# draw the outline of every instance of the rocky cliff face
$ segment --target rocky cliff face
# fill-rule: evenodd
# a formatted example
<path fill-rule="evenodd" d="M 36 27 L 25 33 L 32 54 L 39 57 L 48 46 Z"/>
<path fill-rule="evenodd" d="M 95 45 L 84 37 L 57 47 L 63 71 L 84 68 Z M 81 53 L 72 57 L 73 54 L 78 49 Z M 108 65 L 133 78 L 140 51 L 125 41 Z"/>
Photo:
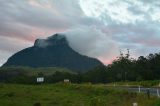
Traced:
<path fill-rule="evenodd" d="M 47 38 L 48 39 L 37 39 L 35 42 L 33 47 L 30 47 L 23 50 L 15 54 L 9 58 L 7 62 L 3 65 L 3 67 L 8 66 L 23 66 L 36 67 L 34 68 L 41 67 L 61 67 L 70 69 L 74 71 L 81 71 L 83 72 L 91 69 L 97 66 L 102 65 L 103 65 L 99 60 L 82 55 L 73 50 L 69 45 L 67 40 L 65 36 L 60 34 L 56 34 L 52 36 Z"/>

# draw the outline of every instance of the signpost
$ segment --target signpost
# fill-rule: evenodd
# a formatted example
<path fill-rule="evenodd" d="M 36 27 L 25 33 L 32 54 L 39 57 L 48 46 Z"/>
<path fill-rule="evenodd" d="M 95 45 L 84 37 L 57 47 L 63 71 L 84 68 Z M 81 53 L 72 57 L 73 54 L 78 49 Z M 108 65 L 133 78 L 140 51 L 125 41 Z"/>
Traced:
<path fill-rule="evenodd" d="M 133 106 L 138 106 L 138 103 L 133 103 Z"/>
<path fill-rule="evenodd" d="M 64 83 L 69 83 L 71 81 L 68 79 L 64 79 Z"/>
<path fill-rule="evenodd" d="M 44 77 L 37 77 L 37 83 L 43 83 L 44 81 Z"/>

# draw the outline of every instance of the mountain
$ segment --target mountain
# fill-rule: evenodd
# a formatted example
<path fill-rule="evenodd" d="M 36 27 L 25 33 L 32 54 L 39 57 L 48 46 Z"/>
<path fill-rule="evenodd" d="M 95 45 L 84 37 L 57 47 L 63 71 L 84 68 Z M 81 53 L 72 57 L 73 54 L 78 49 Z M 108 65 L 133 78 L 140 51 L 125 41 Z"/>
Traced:
<path fill-rule="evenodd" d="M 42 67 L 59 67 L 66 68 L 70 69 L 74 71 L 79 71 L 83 72 L 91 69 L 97 66 L 102 65 L 103 65 L 100 61 L 94 58 L 89 57 L 82 55 L 75 51 L 70 47 L 68 42 L 65 36 L 61 34 L 56 34 L 52 36 L 47 38 L 48 39 L 37 39 L 34 44 L 34 46 L 27 48 L 15 54 L 8 59 L 8 61 L 1 67 L 14 66 L 26 66 L 35 68 Z"/>

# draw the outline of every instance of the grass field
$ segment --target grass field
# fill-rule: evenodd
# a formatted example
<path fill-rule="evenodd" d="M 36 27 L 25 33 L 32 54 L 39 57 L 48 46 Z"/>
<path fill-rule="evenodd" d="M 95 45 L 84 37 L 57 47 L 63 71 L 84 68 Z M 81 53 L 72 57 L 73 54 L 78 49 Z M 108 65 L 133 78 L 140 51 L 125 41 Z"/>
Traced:
<path fill-rule="evenodd" d="M 19 72 L 23 73 L 28 76 L 37 76 L 39 72 L 40 73 L 41 73 L 46 76 L 51 75 L 52 75 L 56 72 L 66 72 L 74 74 L 76 74 L 76 72 L 72 72 L 72 71 L 65 68 L 50 67 L 43 68 L 42 66 L 42 68 L 38 68 L 24 67 L 16 67 L 12 66 L 14 67 L 0 67 L 0 71 L 1 73 L 4 72 L 12 73 Z"/>
<path fill-rule="evenodd" d="M 59 84 L 29 85 L 8 84 L 0 84 L 0 106 L 40 106 L 39 103 L 42 106 L 132 106 L 133 101 L 134 102 L 138 102 L 138 106 L 160 106 L 160 99 L 156 98 L 157 97 L 152 97 L 148 99 L 145 94 L 141 94 L 133 93 L 125 91 L 115 90 L 111 88 L 107 88 L 102 85 L 82 84 L 67 84 L 57 83 Z"/>

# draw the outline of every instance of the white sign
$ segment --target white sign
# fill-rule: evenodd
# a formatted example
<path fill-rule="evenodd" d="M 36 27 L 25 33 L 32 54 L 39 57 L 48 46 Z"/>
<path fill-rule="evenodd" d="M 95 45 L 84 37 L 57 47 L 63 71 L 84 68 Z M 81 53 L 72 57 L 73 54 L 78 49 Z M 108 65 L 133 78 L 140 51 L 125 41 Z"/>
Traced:
<path fill-rule="evenodd" d="M 38 77 L 37 80 L 38 83 L 44 82 L 44 77 Z"/>
<path fill-rule="evenodd" d="M 64 83 L 69 83 L 71 81 L 68 79 L 64 79 Z"/>
<path fill-rule="evenodd" d="M 138 106 L 138 103 L 133 103 L 133 106 Z"/>

